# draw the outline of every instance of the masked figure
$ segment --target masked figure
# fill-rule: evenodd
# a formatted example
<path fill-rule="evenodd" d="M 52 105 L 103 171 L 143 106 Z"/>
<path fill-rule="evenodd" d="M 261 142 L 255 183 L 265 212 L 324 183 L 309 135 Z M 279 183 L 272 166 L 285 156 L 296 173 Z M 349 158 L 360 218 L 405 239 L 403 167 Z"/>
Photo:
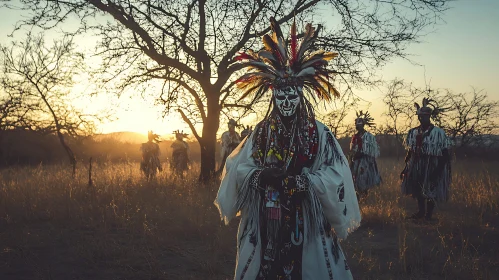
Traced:
<path fill-rule="evenodd" d="M 171 144 L 172 154 L 170 166 L 174 175 L 176 175 L 182 178 L 184 177 L 184 171 L 188 171 L 188 165 L 189 159 L 188 155 L 189 151 L 189 146 L 187 142 L 183 140 L 187 135 L 177 130 L 175 132 L 176 140 Z"/>
<path fill-rule="evenodd" d="M 376 159 L 379 155 L 379 147 L 375 137 L 369 132 L 365 130 L 365 126 L 371 127 L 374 126 L 373 119 L 368 112 L 359 111 L 361 112 L 356 113 L 357 117 L 355 121 L 355 124 L 357 132 L 352 138 L 350 146 L 350 166 L 354 181 L 356 191 L 361 196 L 365 196 L 369 189 L 380 184 L 381 182 L 381 178 L 377 166 Z"/>
<path fill-rule="evenodd" d="M 335 137 L 327 127 L 315 119 L 314 108 L 308 99 L 328 101 L 339 95 L 331 83 L 334 72 L 326 67 L 330 59 L 334 58 L 337 54 L 311 48 L 317 35 L 315 29 L 308 24 L 300 45 L 297 39 L 296 27 L 293 22 L 289 44 L 285 40 L 277 22 L 271 18 L 272 35 L 263 35 L 265 49 L 257 53 L 250 51 L 240 54 L 235 58 L 250 70 L 236 81 L 243 93 L 241 98 L 251 97 L 256 101 L 271 90 L 272 96 L 267 115 L 228 157 L 215 203 L 223 220 L 227 223 L 239 213 L 241 217 L 237 239 L 237 259 L 234 279 L 308 279 L 353 279 L 339 241 L 360 225 L 360 213 L 348 163 Z"/>
<path fill-rule="evenodd" d="M 405 141 L 406 148 L 408 152 L 405 161 L 406 165 L 400 176 L 402 180 L 402 193 L 416 198 L 418 203 L 418 211 L 409 217 L 412 219 L 422 219 L 431 220 L 436 203 L 447 201 L 451 177 L 451 168 L 449 152 L 451 145 L 450 141 L 443 130 L 431 123 L 431 118 L 436 119 L 441 110 L 432 99 L 424 98 L 421 106 L 415 102 L 416 112 L 420 125 L 410 130 Z"/>
<path fill-rule="evenodd" d="M 160 153 L 160 149 L 158 144 L 160 141 L 158 140 L 159 136 L 150 131 L 148 133 L 148 142 L 142 143 L 140 149 L 142 153 L 142 160 L 140 164 L 140 169 L 144 174 L 147 180 L 150 180 L 156 176 L 157 171 L 162 171 L 162 166 L 159 159 Z"/>

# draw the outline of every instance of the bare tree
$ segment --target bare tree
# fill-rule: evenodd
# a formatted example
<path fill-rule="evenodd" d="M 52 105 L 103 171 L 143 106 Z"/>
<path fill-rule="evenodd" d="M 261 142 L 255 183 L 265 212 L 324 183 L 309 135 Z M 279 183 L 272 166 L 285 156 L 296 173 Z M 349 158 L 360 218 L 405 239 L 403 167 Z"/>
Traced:
<path fill-rule="evenodd" d="M 499 116 L 499 101 L 494 101 L 489 99 L 486 93 L 473 89 L 473 92 L 459 93 L 453 93 L 450 91 L 444 91 L 439 97 L 441 105 L 449 108 L 441 120 L 441 126 L 458 147 L 466 147 L 475 144 L 486 145 L 488 141 L 485 138 L 497 132 L 499 127 L 497 120 Z"/>
<path fill-rule="evenodd" d="M 86 115 L 73 107 L 69 96 L 70 90 L 74 83 L 73 79 L 79 72 L 84 64 L 84 57 L 79 53 L 75 52 L 73 43 L 70 37 L 66 37 L 59 41 L 55 41 L 52 45 L 46 47 L 43 35 L 33 37 L 28 35 L 24 42 L 14 42 L 10 47 L 0 46 L 1 64 L 0 79 L 6 96 L 5 107 L 10 109 L 4 112 L 8 115 L 5 128 L 27 129 L 47 133 L 55 133 L 66 153 L 73 168 L 73 176 L 76 170 L 76 159 L 73 152 L 67 143 L 64 135 L 76 136 L 92 132 L 95 125 L 95 115 Z"/>
<path fill-rule="evenodd" d="M 360 101 L 359 98 L 352 94 L 344 94 L 339 99 L 335 101 L 334 108 L 330 110 L 327 110 L 326 114 L 321 114 L 317 117 L 320 119 L 329 127 L 336 137 L 343 137 L 351 135 L 355 129 L 354 125 L 354 121 L 346 118 L 348 114 L 354 112 Z"/>
<path fill-rule="evenodd" d="M 359 1 L 331 0 L 261 0 L 245 1 L 223 0 L 210 1 L 204 0 L 152 0 L 148 1 L 132 0 L 107 1 L 103 0 L 46 0 L 22 0 L 20 8 L 30 12 L 31 17 L 18 23 L 18 28 L 26 25 L 53 28 L 73 16 L 79 17 L 81 28 L 77 32 L 92 30 L 101 37 L 97 51 L 104 59 L 103 69 L 114 82 L 120 81 L 118 89 L 122 91 L 130 87 L 147 91 L 160 82 L 158 95 L 164 102 L 167 112 L 176 111 L 190 127 L 201 148 L 201 170 L 200 179 L 210 179 L 215 169 L 215 154 L 216 134 L 219 128 L 222 110 L 247 109 L 252 105 L 237 103 L 233 74 L 241 70 L 241 65 L 234 63 L 233 57 L 239 51 L 246 48 L 261 48 L 260 37 L 269 31 L 269 17 L 274 16 L 281 25 L 295 19 L 299 24 L 311 20 L 322 11 L 327 11 L 325 15 L 338 19 L 338 25 L 323 25 L 319 40 L 320 47 L 340 52 L 343 56 L 334 64 L 342 80 L 351 83 L 371 84 L 374 80 L 373 71 L 394 57 L 406 57 L 406 48 L 409 43 L 416 42 L 426 29 L 432 26 L 447 7 L 448 0 L 381 0 Z M 195 129 L 195 123 L 203 123 L 201 132 Z M 16 8 L 15 4 L 6 3 L 7 8 Z M 188 103 L 179 103 L 182 98 Z"/>
<path fill-rule="evenodd" d="M 386 122 L 384 126 L 384 131 L 393 134 L 399 142 L 403 143 L 403 137 L 410 128 L 414 127 L 417 122 L 417 118 L 415 118 L 415 110 L 414 103 L 416 102 L 420 103 L 423 96 L 426 97 L 433 94 L 431 90 L 415 88 L 411 84 L 399 79 L 396 79 L 388 83 L 386 92 L 383 101 L 387 107 L 386 111 L 382 115 L 386 117 Z"/>
<path fill-rule="evenodd" d="M 1 88 L 3 89 L 0 95 L 0 131 L 4 131 L 6 130 L 13 129 L 20 126 L 24 117 L 28 110 L 23 110 L 24 105 L 22 101 L 23 97 L 21 92 L 13 93 L 5 91 L 5 85 Z"/>

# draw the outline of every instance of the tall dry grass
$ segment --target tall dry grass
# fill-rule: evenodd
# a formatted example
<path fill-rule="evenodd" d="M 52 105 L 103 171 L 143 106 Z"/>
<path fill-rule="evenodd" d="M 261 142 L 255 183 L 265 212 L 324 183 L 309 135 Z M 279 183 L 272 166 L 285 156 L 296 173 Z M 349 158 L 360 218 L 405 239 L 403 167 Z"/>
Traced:
<path fill-rule="evenodd" d="M 361 203 L 363 218 L 362 227 L 349 239 L 344 242 L 344 249 L 349 255 L 353 271 L 361 279 L 499 279 L 499 254 L 496 249 L 499 244 L 499 175 L 495 171 L 499 167 L 499 163 L 490 163 L 462 161 L 453 163 L 453 178 L 451 198 L 449 202 L 436 206 L 435 222 L 414 222 L 406 220 L 407 216 L 418 210 L 415 200 L 400 195 L 399 174 L 402 168 L 395 160 L 384 160 L 378 163 L 384 184 L 370 192 L 369 196 Z"/>
<path fill-rule="evenodd" d="M 0 172 L 0 279 L 231 279 L 235 261 L 235 242 L 237 220 L 227 227 L 222 225 L 213 202 L 218 187 L 217 182 L 202 186 L 197 181 L 199 166 L 195 165 L 185 179 L 174 178 L 168 171 L 160 174 L 151 182 L 146 182 L 141 175 L 137 163 L 130 162 L 119 164 L 103 163 L 93 166 L 93 187 L 88 186 L 87 170 L 82 168 L 74 180 L 69 167 L 57 166 L 45 166 L 5 169 Z M 399 162 L 384 159 L 379 162 L 384 184 L 370 192 L 366 199 L 361 202 L 363 225 L 342 244 L 356 279 L 499 279 L 499 256 L 497 252 L 499 236 L 499 175 L 495 173 L 499 163 L 455 162 L 453 172 L 452 201 L 438 206 L 435 223 L 417 223 L 406 221 L 405 217 L 416 210 L 415 200 L 400 196 L 398 176 L 401 167 Z"/>

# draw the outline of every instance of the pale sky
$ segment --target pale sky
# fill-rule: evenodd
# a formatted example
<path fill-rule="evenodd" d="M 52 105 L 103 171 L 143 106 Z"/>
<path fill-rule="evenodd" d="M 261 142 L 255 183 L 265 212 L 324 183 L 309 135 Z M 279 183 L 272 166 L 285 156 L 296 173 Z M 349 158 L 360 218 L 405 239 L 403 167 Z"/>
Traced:
<path fill-rule="evenodd" d="M 412 60 L 423 66 L 415 66 L 401 59 L 396 59 L 382 70 L 381 74 L 388 80 L 401 78 L 423 88 L 426 82 L 434 88 L 445 88 L 458 92 L 471 91 L 472 87 L 483 90 L 488 93 L 489 97 L 499 101 L 499 0 L 459 0 L 451 3 L 452 8 L 443 15 L 444 22 L 437 26 L 437 30 L 423 38 L 421 44 L 409 46 L 409 53 L 413 54 Z M 374 117 L 381 115 L 380 110 L 382 94 L 378 92 L 358 92 L 362 97 L 373 102 Z"/>
<path fill-rule="evenodd" d="M 412 60 L 423 66 L 417 66 L 401 59 L 395 59 L 378 73 L 388 80 L 400 78 L 412 83 L 417 86 L 424 86 L 429 83 L 434 88 L 445 88 L 458 92 L 470 91 L 473 87 L 486 91 L 491 99 L 499 100 L 499 0 L 458 0 L 450 4 L 452 8 L 443 15 L 443 22 L 437 26 L 436 30 L 422 39 L 422 43 L 410 46 L 408 52 L 412 54 Z M 103 96 L 95 98 L 86 98 L 80 104 L 91 104 L 93 108 L 112 106 L 116 111 L 115 117 L 116 121 L 105 124 L 100 127 L 101 132 L 130 131 L 145 133 L 151 129 L 160 134 L 171 134 L 173 130 L 179 129 L 189 131 L 187 125 L 180 121 L 177 115 L 171 115 L 161 120 L 161 107 L 155 105 L 152 97 L 145 100 L 138 98 L 118 100 L 113 96 Z M 11 39 L 6 36 L 12 31 L 14 23 L 21 15 L 10 10 L 0 9 L 0 43 L 5 44 Z M 384 109 L 381 101 L 383 93 L 376 89 L 371 91 L 361 90 L 354 91 L 362 98 L 372 103 L 370 110 L 375 118 L 379 119 Z M 80 89 L 87 88 L 80 85 Z M 225 129 L 224 123 L 220 126 Z"/>

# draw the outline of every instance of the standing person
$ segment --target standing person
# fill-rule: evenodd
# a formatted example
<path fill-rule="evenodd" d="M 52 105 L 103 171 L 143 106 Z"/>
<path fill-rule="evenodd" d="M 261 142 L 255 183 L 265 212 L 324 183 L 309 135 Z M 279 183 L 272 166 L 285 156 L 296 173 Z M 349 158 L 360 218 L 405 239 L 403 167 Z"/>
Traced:
<path fill-rule="evenodd" d="M 242 140 L 248 136 L 250 133 L 251 135 L 252 130 L 252 126 L 249 126 L 249 125 L 245 127 L 243 126 L 244 129 L 241 132 L 241 140 Z"/>
<path fill-rule="evenodd" d="M 374 126 L 373 119 L 368 112 L 361 111 L 356 113 L 355 125 L 357 132 L 352 138 L 350 146 L 350 166 L 352 173 L 357 194 L 361 197 L 365 197 L 369 189 L 380 184 L 381 182 L 381 177 L 378 170 L 376 159 L 380 154 L 378 145 L 375 137 L 369 132 L 364 129 L 366 125 L 370 127 Z"/>
<path fill-rule="evenodd" d="M 225 165 L 226 160 L 227 158 L 234 149 L 238 146 L 241 141 L 241 139 L 239 135 L 235 130 L 237 123 L 234 119 L 230 119 L 228 123 L 228 131 L 227 131 L 222 134 L 221 143 L 222 148 L 221 149 L 221 153 L 222 159 L 221 164 L 217 173 L 221 173 Z"/>
<path fill-rule="evenodd" d="M 183 179 L 184 171 L 188 171 L 188 165 L 189 159 L 188 155 L 189 151 L 189 144 L 183 139 L 188 135 L 178 130 L 174 131 L 176 139 L 171 145 L 172 151 L 172 157 L 170 165 L 174 175 L 176 175 Z"/>
<path fill-rule="evenodd" d="M 162 171 L 162 166 L 159 159 L 160 153 L 160 149 L 158 144 L 159 142 L 159 135 L 155 134 L 151 131 L 148 131 L 148 142 L 142 143 L 140 149 L 142 153 L 142 160 L 140 164 L 140 168 L 146 177 L 148 181 L 155 177 L 157 171 Z"/>
<path fill-rule="evenodd" d="M 401 174 L 402 184 L 402 193 L 417 198 L 418 210 L 419 211 L 408 217 L 411 219 L 422 219 L 431 220 L 434 208 L 436 203 L 444 202 L 448 200 L 448 194 L 451 181 L 451 168 L 449 150 L 451 143 L 443 130 L 431 123 L 431 118 L 436 118 L 441 111 L 433 100 L 424 97 L 422 104 L 422 108 L 417 102 L 415 105 L 420 126 L 411 129 L 408 133 L 405 143 L 407 151 L 407 155 L 405 159 L 405 167 Z"/>
<path fill-rule="evenodd" d="M 237 260 L 234 279 L 252 280 L 275 279 L 342 279 L 353 279 L 338 239 L 345 239 L 349 233 L 359 226 L 361 218 L 350 171 L 347 160 L 333 134 L 326 126 L 315 119 L 314 109 L 308 98 L 330 101 L 338 93 L 331 83 L 334 71 L 326 68 L 327 62 L 338 54 L 321 51 L 313 51 L 312 46 L 317 35 L 315 29 L 308 23 L 302 42 L 298 45 L 295 23 L 291 29 L 291 38 L 288 47 L 276 20 L 271 18 L 272 37 L 267 34 L 263 36 L 265 49 L 257 53 L 251 51 L 239 54 L 237 59 L 251 70 L 237 80 L 238 86 L 244 90 L 241 99 L 254 93 L 253 100 L 258 100 L 270 89 L 272 94 L 269 110 L 265 117 L 255 128 L 252 134 L 228 157 L 221 183 L 215 202 L 226 224 L 240 212 L 241 218 L 237 239 Z"/>

